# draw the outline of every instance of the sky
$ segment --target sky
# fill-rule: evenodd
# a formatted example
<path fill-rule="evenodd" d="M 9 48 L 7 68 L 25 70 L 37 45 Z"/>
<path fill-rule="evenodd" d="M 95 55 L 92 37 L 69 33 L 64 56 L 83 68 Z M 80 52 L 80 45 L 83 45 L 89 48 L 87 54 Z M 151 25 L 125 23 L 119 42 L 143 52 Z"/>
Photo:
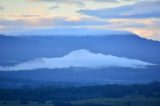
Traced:
<path fill-rule="evenodd" d="M 15 33 L 21 31 L 33 30 L 42 29 L 50 29 L 59 28 L 71 30 L 71 31 L 77 28 L 83 28 L 97 30 L 97 29 L 110 30 L 122 30 L 131 32 L 139 35 L 146 38 L 160 41 L 160 0 L 0 0 L 0 33 L 2 34 L 11 33 Z"/>

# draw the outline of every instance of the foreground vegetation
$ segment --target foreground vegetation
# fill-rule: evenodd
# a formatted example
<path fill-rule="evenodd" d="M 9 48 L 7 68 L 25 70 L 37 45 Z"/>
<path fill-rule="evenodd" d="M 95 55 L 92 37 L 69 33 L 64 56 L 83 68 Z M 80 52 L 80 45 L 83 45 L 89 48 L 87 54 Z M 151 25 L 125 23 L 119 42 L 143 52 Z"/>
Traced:
<path fill-rule="evenodd" d="M 50 86 L 43 86 L 36 88 L 26 87 L 19 89 L 0 89 L 0 106 L 160 106 L 160 82 L 155 82 L 144 84 L 122 85 L 115 84 L 94 86 L 73 87 L 65 87 L 57 88 Z"/>
<path fill-rule="evenodd" d="M 1 106 L 160 106 L 160 98 L 137 98 L 133 97 L 135 98 L 105 98 L 91 99 L 81 100 L 69 102 L 68 103 L 64 102 L 58 102 L 46 101 L 45 103 L 31 102 L 31 101 L 27 103 L 22 103 L 19 101 L 8 101 L 2 102 L 1 100 L 0 105 Z"/>
<path fill-rule="evenodd" d="M 140 98 L 136 97 L 138 98 L 105 98 L 95 99 L 81 100 L 77 101 L 73 101 L 72 104 L 75 104 L 81 106 L 159 106 L 160 104 L 160 98 Z"/>

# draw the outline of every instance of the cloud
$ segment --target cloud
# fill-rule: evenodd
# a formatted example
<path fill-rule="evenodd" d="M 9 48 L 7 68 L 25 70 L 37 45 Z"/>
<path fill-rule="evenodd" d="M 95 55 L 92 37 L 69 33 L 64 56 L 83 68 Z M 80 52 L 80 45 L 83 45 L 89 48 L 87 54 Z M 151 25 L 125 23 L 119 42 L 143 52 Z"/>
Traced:
<path fill-rule="evenodd" d="M 58 6 L 54 6 L 47 8 L 50 10 L 54 10 L 60 7 Z"/>
<path fill-rule="evenodd" d="M 48 68 L 46 69 L 64 68 L 76 67 L 81 68 L 100 68 L 115 67 L 119 67 L 136 68 L 144 68 L 150 65 L 154 65 L 154 64 L 138 60 L 134 59 L 130 59 L 123 57 L 119 57 L 110 55 L 106 55 L 99 53 L 93 53 L 87 50 L 84 50 L 83 49 L 79 50 L 73 51 L 66 55 L 62 57 L 52 58 L 42 58 L 29 61 L 22 63 L 20 63 L 14 66 L 2 67 L 1 65 L 0 70 L 3 71 L 11 71 L 28 70 L 41 69 Z"/>
<path fill-rule="evenodd" d="M 144 2 L 140 2 L 134 3 L 136 4 L 122 6 L 118 7 L 110 8 L 94 9 L 85 9 L 77 11 L 79 12 L 79 13 L 87 15 L 92 16 L 103 18 L 159 18 L 160 16 L 160 11 L 159 13 L 160 9 L 160 1 L 142 1 Z"/>
<path fill-rule="evenodd" d="M 59 4 L 64 4 L 71 5 L 75 5 L 80 7 L 86 5 L 81 1 L 83 0 L 30 0 L 30 1 L 43 2 L 53 2 Z"/>
<path fill-rule="evenodd" d="M 160 20 L 156 18 L 151 18 L 153 19 L 112 19 L 107 22 L 111 23 L 106 26 L 103 26 L 107 29 L 112 29 L 125 30 L 136 34 L 136 35 L 140 36 L 144 38 L 155 40 L 159 40 L 160 42 L 160 35 L 159 37 L 160 33 L 159 29 L 160 27 Z"/>
<path fill-rule="evenodd" d="M 67 27 L 68 28 L 64 27 L 65 28 L 61 27 L 56 28 L 58 27 L 54 28 L 42 28 L 30 29 L 26 29 L 18 31 L 10 31 L 9 33 L 9 31 L 2 33 L 6 35 L 17 36 L 111 36 L 109 35 L 116 36 L 130 35 L 133 33 L 127 32 L 129 31 L 117 30 L 113 30 L 99 29 L 95 29 L 83 28 Z"/>
<path fill-rule="evenodd" d="M 103 2 L 108 2 L 109 4 L 109 2 L 113 3 L 124 2 L 137 2 L 146 1 L 144 0 L 87 0 L 89 1 L 100 2 L 105 3 Z M 152 1 L 158 1 L 156 0 L 149 0 Z"/>
<path fill-rule="evenodd" d="M 20 15 L 23 17 L 40 17 L 40 15 Z"/>
<path fill-rule="evenodd" d="M 117 0 L 93 0 L 91 1 L 98 2 L 103 2 L 101 3 L 106 2 L 114 2 L 115 3 L 119 1 Z"/>
<path fill-rule="evenodd" d="M 22 20 L 12 20 L 0 19 L 0 25 L 5 26 L 15 27 L 18 26 L 23 26 L 27 24 L 27 22 Z"/>
<path fill-rule="evenodd" d="M 21 19 L 12 20 L 6 19 L 0 19 L 0 30 L 1 34 L 12 35 L 56 35 L 56 34 L 61 36 L 61 35 L 65 36 L 72 35 L 78 36 L 83 35 L 81 36 L 88 35 L 114 35 L 129 34 L 131 33 L 126 33 L 126 31 L 135 33 L 136 34 L 149 39 L 160 40 L 159 34 L 160 34 L 159 28 L 160 26 L 160 20 L 158 19 L 109 19 L 111 20 L 102 19 L 91 17 L 68 17 L 70 18 L 64 17 L 50 17 L 42 18 L 41 16 L 35 15 L 21 15 Z"/>
<path fill-rule="evenodd" d="M 109 21 L 110 25 L 106 26 L 108 28 L 118 29 L 119 27 L 119 29 L 130 28 L 143 28 L 149 25 L 147 24 L 142 20 L 136 19 L 132 20 L 128 19 L 112 19 L 110 20 Z"/>
<path fill-rule="evenodd" d="M 0 19 L 0 25 L 10 30 L 7 31 L 14 29 L 13 30 L 17 31 L 16 30 L 20 28 L 20 29 L 24 28 L 28 29 L 27 28 L 31 29 L 32 28 L 42 28 L 53 27 L 51 28 L 56 27 L 78 27 L 82 26 L 80 27 L 87 26 L 92 26 L 96 25 L 97 26 L 110 24 L 107 21 L 96 19 L 95 18 L 81 17 L 77 19 L 73 18 L 59 17 L 41 18 L 40 16 L 36 15 L 22 15 L 20 16 L 24 18 L 22 19 L 11 20 L 7 19 Z"/>
<path fill-rule="evenodd" d="M 54 25 L 55 26 L 86 26 L 101 25 L 105 25 L 110 24 L 106 21 L 100 20 L 92 18 L 88 18 L 84 17 L 86 18 L 80 18 L 79 20 L 75 20 L 64 18 L 55 18 L 54 23 L 53 21 Z"/>
<path fill-rule="evenodd" d="M 79 18 L 72 17 L 68 18 L 64 17 L 56 17 L 46 18 L 34 17 L 37 15 L 31 16 L 26 15 L 25 14 L 24 19 L 10 20 L 0 19 L 0 25 L 2 26 L 1 30 L 4 30 L 0 32 L 3 34 L 12 35 L 57 35 L 62 36 L 60 35 L 66 36 L 71 35 L 80 36 L 93 35 L 93 36 L 97 34 L 98 35 L 115 35 L 128 34 L 128 32 L 111 30 L 101 29 L 95 29 L 94 26 L 104 26 L 108 25 L 108 27 L 111 23 L 105 20 L 89 17 L 77 17 Z M 20 29 L 22 30 L 17 30 Z"/>
<path fill-rule="evenodd" d="M 5 8 L 1 6 L 0 5 L 0 10 L 3 10 Z"/>

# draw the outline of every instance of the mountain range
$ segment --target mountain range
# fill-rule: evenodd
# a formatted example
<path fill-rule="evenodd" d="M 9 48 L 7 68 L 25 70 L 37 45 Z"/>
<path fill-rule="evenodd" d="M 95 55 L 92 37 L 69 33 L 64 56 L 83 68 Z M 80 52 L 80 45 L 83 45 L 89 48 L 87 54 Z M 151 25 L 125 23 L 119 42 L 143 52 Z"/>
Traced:
<path fill-rule="evenodd" d="M 56 35 L 52 36 L 8 36 L 0 35 L 0 72 L 1 84 L 5 87 L 9 86 L 14 85 L 14 83 L 21 85 L 26 84 L 31 85 L 31 82 L 34 81 L 41 82 L 38 84 L 42 84 L 42 82 L 53 82 L 60 83 L 64 84 L 64 82 L 68 84 L 81 84 L 79 85 L 88 84 L 95 84 L 118 83 L 136 83 L 149 82 L 155 80 L 160 80 L 159 76 L 160 74 L 160 42 L 142 38 L 137 35 L 130 33 L 125 33 L 118 35 L 113 35 L 89 36 L 60 36 Z M 23 83 L 27 80 L 27 83 Z"/>

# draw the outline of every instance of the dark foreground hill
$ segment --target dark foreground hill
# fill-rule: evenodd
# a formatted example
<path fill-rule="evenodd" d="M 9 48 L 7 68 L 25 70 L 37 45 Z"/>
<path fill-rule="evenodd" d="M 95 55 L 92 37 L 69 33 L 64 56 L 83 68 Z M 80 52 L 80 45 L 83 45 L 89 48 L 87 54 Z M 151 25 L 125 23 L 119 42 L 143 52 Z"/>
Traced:
<path fill-rule="evenodd" d="M 56 88 L 52 86 L 43 86 L 36 88 L 32 88 L 26 87 L 19 89 L 0 89 L 0 100 L 3 104 L 0 103 L 3 106 L 8 105 L 6 104 L 15 105 L 21 105 L 21 106 L 25 105 L 29 106 L 34 104 L 32 103 L 37 103 L 41 106 L 43 104 L 47 105 L 45 106 L 50 106 L 51 104 L 55 106 L 159 106 L 160 102 L 159 103 L 160 93 L 160 82 L 153 82 L 151 83 L 145 84 L 141 84 L 125 85 L 115 84 L 99 86 L 93 86 L 73 87 L 68 87 Z M 36 104 L 33 105 L 37 106 Z"/>

